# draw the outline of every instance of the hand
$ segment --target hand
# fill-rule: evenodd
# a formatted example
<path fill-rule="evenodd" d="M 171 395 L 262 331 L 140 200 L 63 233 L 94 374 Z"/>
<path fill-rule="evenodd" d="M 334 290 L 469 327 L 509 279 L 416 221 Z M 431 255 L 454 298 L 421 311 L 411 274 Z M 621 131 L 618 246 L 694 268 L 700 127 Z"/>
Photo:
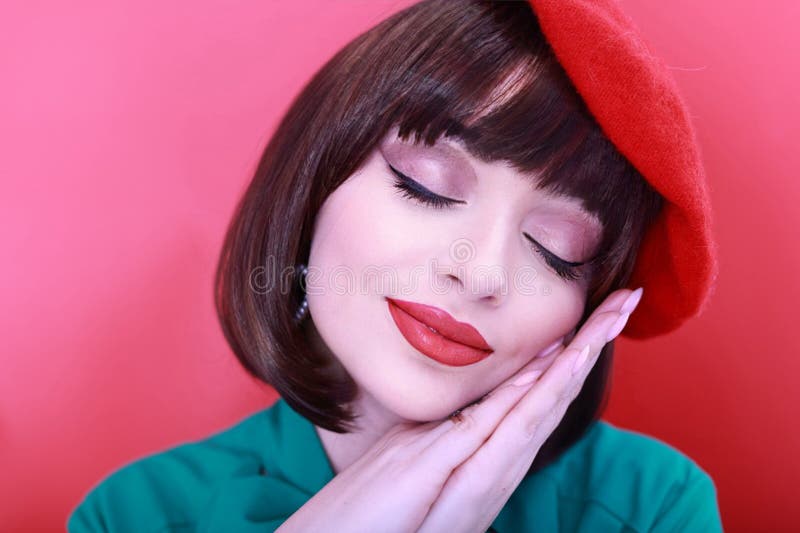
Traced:
<path fill-rule="evenodd" d="M 613 293 L 599 306 L 565 348 L 534 359 L 477 403 L 469 406 L 445 420 L 421 424 L 407 423 L 394 426 L 363 456 L 339 474 L 277 529 L 282 532 L 314 530 L 408 532 L 484 532 L 492 523 L 526 473 L 543 443 L 559 423 L 566 409 L 576 396 L 603 346 L 620 332 L 638 300 L 625 304 L 632 291 L 622 290 Z M 522 377 L 534 378 L 521 386 L 513 383 Z M 584 357 L 576 372 L 572 374 L 573 363 Z"/>
<path fill-rule="evenodd" d="M 641 291 L 625 291 L 613 292 L 594 312 L 565 348 L 559 349 L 549 356 L 556 359 L 545 371 L 527 368 L 535 366 L 535 361 L 493 392 L 479 404 L 466 409 L 453 424 L 465 434 L 462 439 L 451 439 L 447 433 L 432 445 L 431 453 L 444 455 L 446 448 L 450 451 L 448 459 L 432 467 L 451 473 L 445 486 L 420 527 L 421 532 L 485 532 L 500 512 L 531 466 L 539 450 L 561 421 L 566 410 L 579 393 L 602 348 L 619 334 L 641 298 Z M 525 376 L 537 380 L 531 388 L 521 391 L 513 382 Z M 458 460 L 471 450 L 475 451 L 465 462 Z"/>

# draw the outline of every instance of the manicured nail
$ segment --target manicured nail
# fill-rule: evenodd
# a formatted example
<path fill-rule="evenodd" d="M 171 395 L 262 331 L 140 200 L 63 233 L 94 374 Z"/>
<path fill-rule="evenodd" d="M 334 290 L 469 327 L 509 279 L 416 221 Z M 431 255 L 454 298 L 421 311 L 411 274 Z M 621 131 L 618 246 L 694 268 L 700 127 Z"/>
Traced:
<path fill-rule="evenodd" d="M 628 314 L 622 314 L 611 327 L 608 332 L 606 342 L 609 342 L 618 336 L 624 328 L 627 322 L 630 315 Z"/>
<path fill-rule="evenodd" d="M 564 337 L 561 337 L 556 341 L 539 352 L 535 357 L 545 357 L 549 355 L 559 348 L 563 346 Z"/>
<path fill-rule="evenodd" d="M 634 310 L 638 304 L 642 296 L 643 292 L 643 287 L 639 287 L 629 295 L 629 296 L 621 307 L 619 312 L 622 314 L 631 314 Z"/>
<path fill-rule="evenodd" d="M 542 374 L 541 370 L 534 370 L 521 375 L 517 379 L 512 382 L 513 385 L 518 386 L 522 386 L 527 385 L 532 383 Z"/>
<path fill-rule="evenodd" d="M 587 344 L 583 349 L 578 355 L 575 360 L 572 367 L 572 375 L 576 374 L 585 363 L 590 351 L 590 345 Z"/>

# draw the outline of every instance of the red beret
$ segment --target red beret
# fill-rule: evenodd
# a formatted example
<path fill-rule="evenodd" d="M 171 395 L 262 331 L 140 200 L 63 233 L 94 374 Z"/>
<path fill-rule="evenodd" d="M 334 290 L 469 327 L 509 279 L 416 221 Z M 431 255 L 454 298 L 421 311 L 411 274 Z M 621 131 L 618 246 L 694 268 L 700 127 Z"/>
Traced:
<path fill-rule="evenodd" d="M 629 287 L 644 286 L 643 298 L 622 333 L 630 338 L 654 337 L 674 330 L 687 319 L 702 312 L 714 286 L 718 271 L 716 247 L 711 231 L 712 217 L 707 184 L 694 129 L 675 81 L 663 62 L 653 54 L 634 23 L 614 0 L 529 0 L 543 32 L 558 60 L 604 133 L 617 149 L 665 199 L 664 209 L 644 238 Z"/>

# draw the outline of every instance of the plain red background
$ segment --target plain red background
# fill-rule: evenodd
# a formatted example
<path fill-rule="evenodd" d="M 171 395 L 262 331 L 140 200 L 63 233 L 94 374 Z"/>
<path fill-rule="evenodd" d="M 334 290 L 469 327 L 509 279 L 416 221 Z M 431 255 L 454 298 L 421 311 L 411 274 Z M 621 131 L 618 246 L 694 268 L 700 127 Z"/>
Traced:
<path fill-rule="evenodd" d="M 273 402 L 274 390 L 254 384 L 237 365 L 223 339 L 213 311 L 211 280 L 225 225 L 263 147 L 290 100 L 318 67 L 355 35 L 411 2 L 398 0 L 137 2 L 21 2 L 4 6 L 0 15 L 0 231 L 2 235 L 2 364 L 0 374 L 0 524 L 9 531 L 59 530 L 82 495 L 112 469 L 147 453 L 210 434 Z M 695 121 L 710 182 L 722 264 L 717 290 L 708 311 L 673 334 L 644 342 L 620 341 L 607 420 L 658 437 L 692 456 L 716 480 L 725 528 L 729 531 L 780 531 L 800 522 L 795 484 L 800 477 L 800 433 L 796 421 L 799 342 L 794 325 L 800 258 L 795 238 L 798 224 L 798 91 L 800 47 L 795 33 L 800 14 L 797 1 L 771 2 L 770 9 L 746 1 L 626 0 L 623 4 L 653 47 L 673 69 Z"/>

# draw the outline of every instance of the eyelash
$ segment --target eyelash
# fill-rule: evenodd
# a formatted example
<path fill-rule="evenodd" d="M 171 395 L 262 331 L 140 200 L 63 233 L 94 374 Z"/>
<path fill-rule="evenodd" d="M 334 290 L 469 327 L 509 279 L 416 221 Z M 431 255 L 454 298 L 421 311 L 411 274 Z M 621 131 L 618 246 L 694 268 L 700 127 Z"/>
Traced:
<path fill-rule="evenodd" d="M 394 187 L 402 196 L 436 209 L 443 209 L 462 202 L 440 196 L 429 191 L 415 181 L 401 173 L 389 164 L 390 169 L 395 176 Z M 528 234 L 523 234 L 532 244 L 531 248 L 541 256 L 550 268 L 554 270 L 558 276 L 568 281 L 575 281 L 581 277 L 578 267 L 586 263 L 578 263 L 568 262 L 558 257 L 542 246 Z"/>
<path fill-rule="evenodd" d="M 579 268 L 583 263 L 568 262 L 556 256 L 551 252 L 542 246 L 529 235 L 524 233 L 526 238 L 533 244 L 532 248 L 540 254 L 548 265 L 562 278 L 569 281 L 574 281 L 582 277 Z"/>
<path fill-rule="evenodd" d="M 396 176 L 394 186 L 404 197 L 409 198 L 425 205 L 438 209 L 443 209 L 462 202 L 460 202 L 437 195 L 429 191 L 415 181 L 401 173 L 389 164 L 390 169 Z"/>

